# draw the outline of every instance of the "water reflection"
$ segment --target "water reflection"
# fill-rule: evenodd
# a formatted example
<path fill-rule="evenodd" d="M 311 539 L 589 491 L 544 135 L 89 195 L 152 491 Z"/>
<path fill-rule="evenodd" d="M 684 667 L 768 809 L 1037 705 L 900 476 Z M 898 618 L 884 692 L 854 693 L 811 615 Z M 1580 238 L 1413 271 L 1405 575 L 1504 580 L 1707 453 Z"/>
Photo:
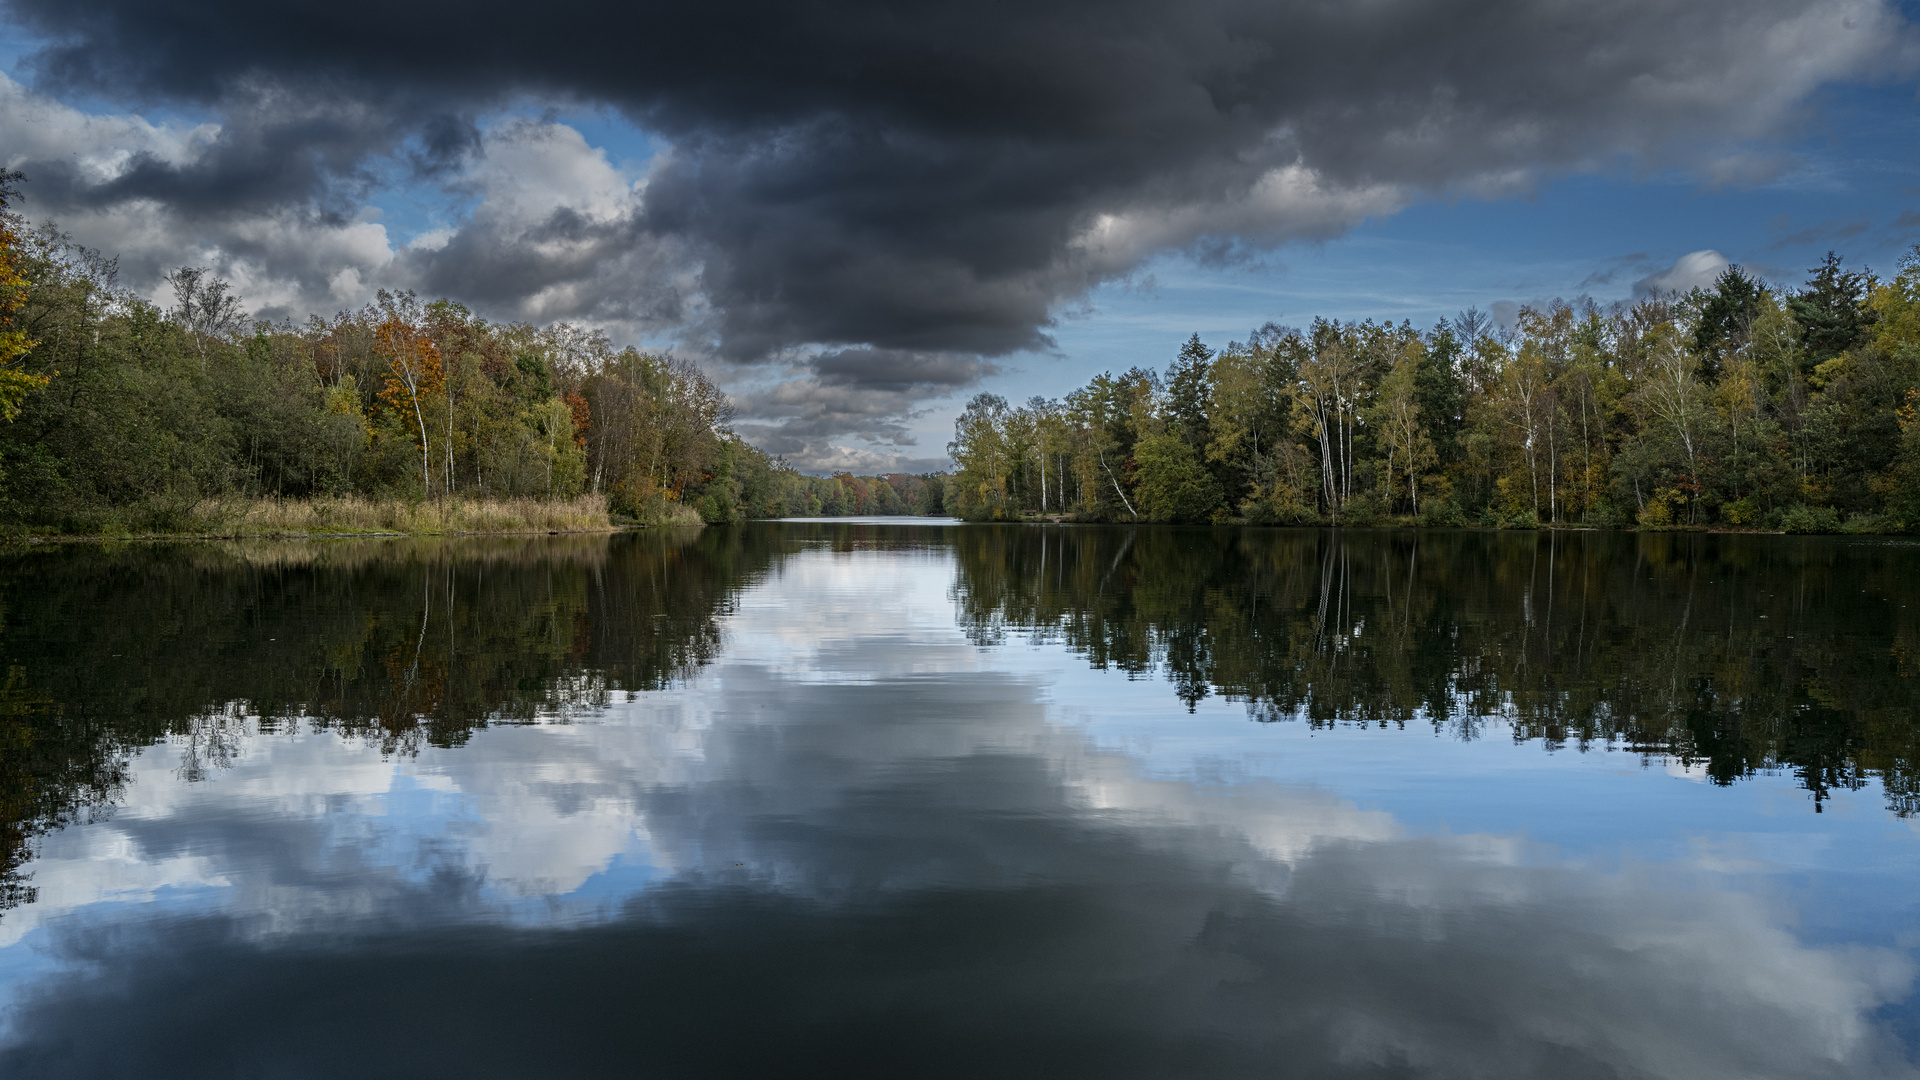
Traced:
<path fill-rule="evenodd" d="M 739 588 L 800 539 L 766 531 L 663 531 L 627 537 L 564 537 L 197 545 L 64 546 L 17 555 L 0 564 L 6 679 L 0 691 L 0 744 L 7 748 L 0 780 L 7 904 L 32 897 L 18 875 L 31 836 L 111 807 L 124 795 L 130 754 L 163 739 L 178 753 L 178 777 L 191 782 L 227 765 L 246 736 L 297 727 L 364 739 L 386 753 L 459 745 L 487 724 L 560 716 L 605 704 L 614 693 L 663 687 L 711 657 L 722 640 L 716 621 Z"/>
<path fill-rule="evenodd" d="M 1891 808 L 1904 815 L 1920 810 L 1920 652 L 1920 545 L 1690 534 L 1405 532 L 984 527 L 957 534 L 961 617 L 975 641 L 995 642 L 1012 630 L 1065 643 L 1097 667 L 1162 674 L 1189 705 L 1215 693 L 1245 704 L 1255 720 L 1303 719 L 1311 724 L 1429 725 L 1471 739 L 1489 717 L 1517 736 L 1555 746 L 1610 743 L 1700 769 L 1718 784 L 1770 769 L 1790 769 L 1818 801 L 1879 778 Z"/>
<path fill-rule="evenodd" d="M 1208 721 L 1206 692 L 1257 698 L 1220 658 L 1270 646 L 1289 618 L 1320 619 L 1342 698 L 1296 674 L 1268 673 L 1255 715 L 1340 716 L 1340 699 L 1392 723 L 1395 678 L 1358 670 L 1394 661 L 1368 575 L 1348 568 L 1348 599 L 1246 586 L 1329 572 L 1311 533 L 1225 544 L 1211 532 L 857 528 L 795 525 L 591 544 L 550 557 L 380 559 L 292 570 L 294 603 L 269 570 L 222 564 L 146 564 L 75 570 L 96 597 L 152 595 L 148 626 L 194 625 L 234 667 L 271 610 L 273 639 L 315 628 L 276 675 L 202 670 L 192 691 L 104 692 L 42 678 L 11 592 L 7 643 L 48 716 L 90 712 L 119 742 L 112 818 L 47 833 L 34 866 L 41 899 L 6 915 L 0 969 L 12 1007 L 0 1074 L 45 1076 L 787 1074 L 1194 1076 L 1911 1076 L 1898 1033 L 1914 975 L 1906 950 L 1887 941 L 1808 942 L 1795 933 L 1797 897 L 1766 886 L 1767 873 L 1693 857 L 1624 865 L 1561 851 L 1514 828 L 1458 834 L 1353 799 L 1335 787 L 1265 778 L 1244 763 L 1285 729 L 1246 723 L 1187 768 L 1158 767 L 1071 717 L 1154 709 L 1167 733 Z M 1432 608 L 1489 635 L 1453 646 L 1455 681 L 1500 694 L 1528 671 L 1586 672 L 1508 641 L 1513 557 L 1496 546 Z M 443 582 L 449 563 L 455 604 L 478 612 L 437 654 L 418 631 L 420 567 Z M 359 663 L 316 667 L 311 654 L 386 613 L 395 626 Z M 1090 677 L 1085 660 L 1165 673 L 1188 703 L 1160 685 Z M 1878 880 L 1910 889 L 1916 876 L 1910 833 Z M 227 620 L 189 618 L 204 598 L 252 589 Z M 219 767 L 193 745 L 199 723 L 234 733 Z M 1238 594 L 1257 633 L 1234 643 L 1218 613 Z M 1614 827 L 1697 835 L 1693 821 L 1646 822 L 1622 808 Z M 409 689 L 416 649 L 442 689 L 381 706 Z M 105 714 L 115 701 L 191 702 L 179 713 Z M 176 723 L 166 744 L 142 750 L 140 723 Z M 672 645 L 649 641 L 641 621 L 676 621 Z M 1448 683 L 1449 717 L 1483 701 Z M 1272 662 L 1316 663 L 1309 638 Z M 1320 743 L 1315 754 L 1368 754 L 1368 744 Z M 1019 639 L 1042 629 L 1084 654 Z M 300 618 L 342 604 L 362 618 Z M 177 644 L 148 654 L 194 668 Z M 1619 618 L 1588 630 L 1625 640 Z"/>

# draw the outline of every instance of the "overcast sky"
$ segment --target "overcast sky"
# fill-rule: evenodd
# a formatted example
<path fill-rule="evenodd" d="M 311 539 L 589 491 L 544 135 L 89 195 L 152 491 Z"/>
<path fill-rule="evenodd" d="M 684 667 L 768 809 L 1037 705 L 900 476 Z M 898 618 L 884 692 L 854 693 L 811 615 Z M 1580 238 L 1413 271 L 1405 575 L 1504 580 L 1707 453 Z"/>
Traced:
<path fill-rule="evenodd" d="M 1191 332 L 1218 346 L 1268 320 L 1301 324 L 1316 314 L 1432 321 L 1471 305 L 1499 312 L 1554 297 L 1610 299 L 1708 280 L 1729 260 L 1793 282 L 1829 248 L 1884 272 L 1920 235 L 1920 132 L 1914 103 L 1920 44 L 1901 5 L 1870 0 L 1170 0 L 872 3 L 469 3 L 456 8 L 363 0 L 293 6 L 245 0 L 0 0 L 0 160 L 27 173 L 25 212 L 121 259 L 124 284 L 157 297 L 168 267 L 210 265 L 263 317 L 300 319 L 362 304 L 381 286 L 451 296 L 490 318 L 580 322 L 698 359 L 735 395 L 743 434 L 808 470 L 942 466 L 952 418 L 973 392 L 1059 396 L 1102 369 L 1164 365 Z"/>

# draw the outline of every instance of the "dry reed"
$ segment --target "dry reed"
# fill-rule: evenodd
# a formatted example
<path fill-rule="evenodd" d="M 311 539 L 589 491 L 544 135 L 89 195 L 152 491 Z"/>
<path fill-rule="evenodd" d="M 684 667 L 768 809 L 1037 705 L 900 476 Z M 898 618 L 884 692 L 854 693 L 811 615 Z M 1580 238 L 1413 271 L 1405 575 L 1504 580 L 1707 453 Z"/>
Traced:
<path fill-rule="evenodd" d="M 679 502 L 658 499 L 634 517 L 611 513 L 604 496 L 586 495 L 563 501 L 528 498 L 371 499 L 353 495 L 304 499 L 217 497 L 198 500 L 156 499 L 137 507 L 77 508 L 56 521 L 0 525 L 0 540 L 40 538 L 209 538 L 369 536 L 454 536 L 483 534 L 610 533 L 625 527 L 700 527 L 703 523 L 696 510 Z"/>
<path fill-rule="evenodd" d="M 235 536 L 376 534 L 437 535 L 467 533 L 602 532 L 616 529 L 602 496 L 582 496 L 569 500 L 458 498 L 422 501 L 378 500 L 347 496 L 303 500 L 287 499 L 208 500 L 193 508 L 194 533 Z"/>

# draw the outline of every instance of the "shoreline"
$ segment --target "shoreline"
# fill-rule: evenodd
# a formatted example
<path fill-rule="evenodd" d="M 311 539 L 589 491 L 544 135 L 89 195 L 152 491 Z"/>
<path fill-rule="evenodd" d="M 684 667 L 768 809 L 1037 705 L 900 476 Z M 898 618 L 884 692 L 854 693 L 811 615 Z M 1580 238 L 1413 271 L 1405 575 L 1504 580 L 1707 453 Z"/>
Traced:
<path fill-rule="evenodd" d="M 561 500 L 462 498 L 434 500 L 374 500 L 351 496 L 310 499 L 209 499 L 189 504 L 78 511 L 68 522 L 0 527 L 0 547 L 21 547 L 45 544 L 265 540 L 307 541 L 441 537 L 604 535 L 661 528 L 704 528 L 706 524 L 692 508 L 679 503 L 660 507 L 651 521 L 611 512 L 604 496 L 590 495 Z M 1430 523 L 1406 517 L 1357 522 L 1261 523 L 1238 518 L 1209 523 L 1074 520 L 1072 515 L 1055 513 L 963 523 L 987 525 L 1178 526 L 1192 528 L 1309 529 L 1577 533 L 1596 532 L 1737 535 L 1895 536 L 1911 534 L 1885 529 L 1788 530 L 1716 524 L 1649 526 L 1645 525 Z M 820 518 L 820 523 L 860 522 L 866 515 Z M 742 518 L 741 523 L 783 519 Z"/>
<path fill-rule="evenodd" d="M 659 526 L 633 525 L 610 525 L 605 527 L 559 530 L 529 529 L 507 530 L 459 530 L 404 532 L 398 531 L 220 532 L 67 533 L 48 531 L 25 533 L 0 537 L 0 547 L 85 543 L 135 543 L 185 541 L 237 541 L 248 540 L 315 541 L 338 540 L 607 535 L 661 528 L 702 528 L 706 526 L 673 525 Z"/>
<path fill-rule="evenodd" d="M 344 540 L 612 535 L 661 529 L 704 529 L 706 523 L 673 521 L 657 524 L 625 522 L 561 529 L 534 528 L 397 530 L 150 531 L 85 533 L 30 529 L 0 536 L 0 549 L 47 545 L 128 543 L 266 541 L 306 542 Z M 1912 535 L 1904 533 L 1790 533 L 1783 530 L 1745 529 L 1717 527 L 1649 529 L 1574 525 L 1545 525 L 1532 528 L 1507 528 L 1473 525 L 1443 526 L 1412 523 L 1334 524 L 1260 524 L 1241 521 L 1194 525 L 1160 522 L 1083 522 L 1067 520 L 1042 519 L 1015 521 L 960 522 L 971 525 L 1025 525 L 1052 526 L 1292 529 L 1374 530 L 1509 533 L 1591 533 L 1849 537 L 1862 536 L 1891 537 Z M 744 519 L 736 524 L 772 523 L 783 519 Z M 867 524 L 857 516 L 847 516 L 846 524 Z M 823 520 L 817 524 L 835 524 L 838 520 Z"/>
<path fill-rule="evenodd" d="M 604 496 L 591 495 L 565 499 L 453 497 L 434 500 L 380 499 L 347 496 L 306 499 L 252 498 L 217 498 L 171 503 L 157 501 L 141 506 L 78 509 L 63 519 L 0 527 L 0 542 L 21 543 L 152 540 L 364 537 L 592 533 L 611 533 L 630 526 L 612 513 Z M 676 507 L 661 516 L 679 525 L 699 522 L 691 511 Z"/>

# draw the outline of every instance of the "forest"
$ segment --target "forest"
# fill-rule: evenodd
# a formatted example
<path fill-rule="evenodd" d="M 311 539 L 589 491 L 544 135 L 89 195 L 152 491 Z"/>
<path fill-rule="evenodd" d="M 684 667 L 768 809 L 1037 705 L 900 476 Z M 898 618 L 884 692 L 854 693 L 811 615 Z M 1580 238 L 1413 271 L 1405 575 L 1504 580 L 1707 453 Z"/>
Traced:
<path fill-rule="evenodd" d="M 750 517 L 941 513 L 942 476 L 809 477 L 747 444 L 730 430 L 729 400 L 695 365 L 682 359 L 613 347 L 605 335 L 568 325 L 490 324 L 457 302 L 382 292 L 365 308 L 278 326 L 250 320 L 229 285 L 202 269 L 184 266 L 168 277 L 175 303 L 164 309 L 118 286 L 116 262 L 49 227 L 29 231 L 17 214 L 3 213 L 0 227 L 0 525 L 74 532 L 189 531 L 197 507 L 217 498 L 305 500 L 335 496 L 398 500 L 597 497 L 618 523 L 714 523 Z M 0 212 L 21 179 L 0 176 Z"/>
<path fill-rule="evenodd" d="M 1038 515 L 1083 521 L 1308 523 L 1765 529 L 1792 532 L 1902 532 L 1920 523 L 1920 249 L 1916 246 L 1890 280 L 1847 268 L 1831 253 L 1799 288 L 1775 288 L 1731 265 L 1711 287 L 1603 306 L 1587 301 L 1526 307 L 1504 328 L 1475 309 L 1423 331 L 1403 322 L 1314 320 L 1305 330 L 1269 324 L 1215 353 L 1193 336 L 1166 369 L 1102 373 L 1061 401 L 1036 398 L 1019 407 L 994 394 L 978 394 L 956 422 L 952 511 L 971 520 L 1020 520 Z"/>

